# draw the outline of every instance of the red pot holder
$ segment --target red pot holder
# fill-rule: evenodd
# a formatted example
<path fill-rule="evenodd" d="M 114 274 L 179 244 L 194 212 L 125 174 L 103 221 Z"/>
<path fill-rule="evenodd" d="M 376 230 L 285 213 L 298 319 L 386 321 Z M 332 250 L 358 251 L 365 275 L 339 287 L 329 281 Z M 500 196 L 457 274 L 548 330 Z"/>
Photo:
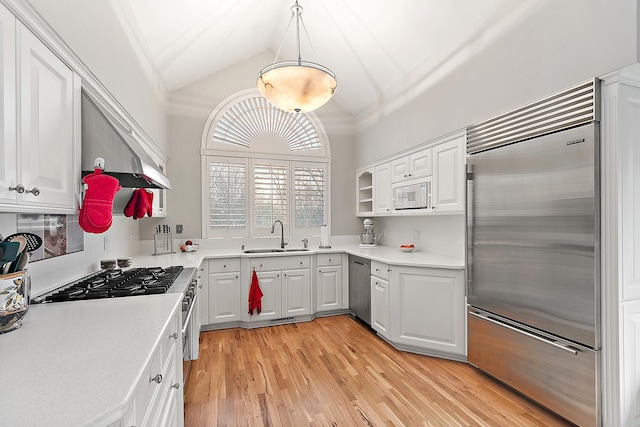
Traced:
<path fill-rule="evenodd" d="M 112 223 L 112 216 L 113 202 L 115 195 L 121 188 L 117 178 L 107 175 L 103 175 L 101 168 L 95 168 L 94 173 L 88 175 L 83 178 L 83 181 L 86 186 L 86 191 L 83 204 L 80 210 L 79 219 L 79 225 L 85 232 L 98 234 L 107 231 L 110 227 Z"/>

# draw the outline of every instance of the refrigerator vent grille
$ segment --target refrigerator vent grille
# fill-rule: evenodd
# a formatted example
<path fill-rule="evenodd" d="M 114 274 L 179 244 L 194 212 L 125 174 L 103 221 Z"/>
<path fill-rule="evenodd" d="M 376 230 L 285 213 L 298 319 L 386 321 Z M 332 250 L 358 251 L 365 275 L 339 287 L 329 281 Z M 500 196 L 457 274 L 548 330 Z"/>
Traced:
<path fill-rule="evenodd" d="M 599 119 L 597 106 L 599 102 L 598 79 L 593 79 L 494 118 L 467 127 L 467 154 L 472 154 L 574 127 L 590 123 Z"/>

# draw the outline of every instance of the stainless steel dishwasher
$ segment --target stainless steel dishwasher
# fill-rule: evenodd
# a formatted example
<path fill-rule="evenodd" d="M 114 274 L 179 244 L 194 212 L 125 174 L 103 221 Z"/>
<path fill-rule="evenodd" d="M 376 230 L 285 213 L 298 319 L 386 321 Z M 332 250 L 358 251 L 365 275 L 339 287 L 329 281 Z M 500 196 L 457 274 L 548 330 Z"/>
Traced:
<path fill-rule="evenodd" d="M 352 314 L 369 325 L 371 324 L 371 268 L 371 263 L 369 259 L 358 257 L 350 254 L 349 259 L 349 307 Z"/>

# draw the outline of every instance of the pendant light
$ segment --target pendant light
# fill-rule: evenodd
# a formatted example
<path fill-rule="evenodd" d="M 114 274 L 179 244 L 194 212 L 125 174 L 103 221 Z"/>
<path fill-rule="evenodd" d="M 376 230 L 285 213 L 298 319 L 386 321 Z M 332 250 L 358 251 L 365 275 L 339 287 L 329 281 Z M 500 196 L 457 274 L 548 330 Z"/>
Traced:
<path fill-rule="evenodd" d="M 288 112 L 307 112 L 315 110 L 325 104 L 333 95 L 337 87 L 336 76 L 331 70 L 317 63 L 302 60 L 300 44 L 300 24 L 302 26 L 311 46 L 311 42 L 302 18 L 302 9 L 297 0 L 291 8 L 291 17 L 285 33 L 285 37 L 295 16 L 296 22 L 297 60 L 277 62 L 284 40 L 284 36 L 273 63 L 260 70 L 257 80 L 257 86 L 262 95 L 276 107 Z M 312 45 L 311 48 L 315 56 L 315 52 Z"/>

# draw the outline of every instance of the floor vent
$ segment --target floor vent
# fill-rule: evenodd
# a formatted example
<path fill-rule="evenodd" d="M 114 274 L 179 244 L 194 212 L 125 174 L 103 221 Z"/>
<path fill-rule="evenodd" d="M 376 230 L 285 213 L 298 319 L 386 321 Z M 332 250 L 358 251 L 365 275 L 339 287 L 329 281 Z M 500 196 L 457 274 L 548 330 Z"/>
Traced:
<path fill-rule="evenodd" d="M 274 323 L 279 323 L 281 322 L 294 320 L 294 317 L 285 317 L 287 318 L 273 319 L 269 322 Z"/>

